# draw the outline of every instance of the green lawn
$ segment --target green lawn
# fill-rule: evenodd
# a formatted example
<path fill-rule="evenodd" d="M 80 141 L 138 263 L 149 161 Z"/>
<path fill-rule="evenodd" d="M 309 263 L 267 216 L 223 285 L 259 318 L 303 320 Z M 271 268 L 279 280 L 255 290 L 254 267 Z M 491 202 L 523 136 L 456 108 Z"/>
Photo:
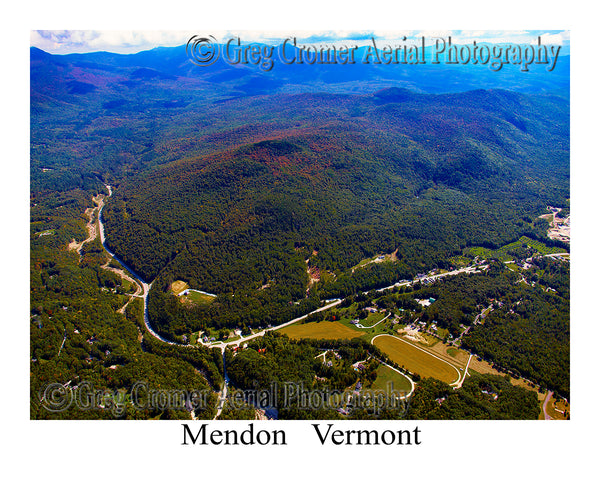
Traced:
<path fill-rule="evenodd" d="M 471 259 L 467 257 L 461 256 L 456 256 L 449 258 L 449 260 L 454 266 L 459 268 L 468 266 L 471 262 Z"/>
<path fill-rule="evenodd" d="M 365 327 L 371 327 L 377 323 L 381 320 L 386 316 L 386 313 L 376 312 L 378 313 L 369 313 L 369 315 L 364 319 L 360 320 L 360 324 Z"/>
<path fill-rule="evenodd" d="M 369 258 L 361 260 L 360 262 L 350 269 L 354 269 L 362 267 L 369 263 L 373 261 L 373 258 L 377 258 L 375 257 L 371 258 Z"/>
<path fill-rule="evenodd" d="M 458 355 L 459 351 L 458 349 L 454 347 L 451 347 L 446 350 L 446 353 L 452 357 L 456 357 Z"/>
<path fill-rule="evenodd" d="M 372 389 L 383 390 L 385 391 L 389 389 L 404 392 L 410 392 L 411 388 L 411 384 L 408 378 L 385 365 L 381 365 L 376 369 L 377 377 L 371 387 Z"/>
<path fill-rule="evenodd" d="M 398 325 L 394 326 L 394 330 L 391 331 L 389 325 L 391 318 L 372 328 L 365 328 L 361 329 L 350 323 L 350 318 L 342 316 L 340 323 L 346 326 L 354 331 L 359 333 L 365 340 L 369 341 L 375 336 L 383 333 L 392 334 L 395 329 L 397 329 Z M 353 315 L 352 318 L 356 318 Z"/>
<path fill-rule="evenodd" d="M 217 298 L 210 295 L 207 295 L 199 292 L 193 291 L 189 291 L 186 297 L 186 298 L 195 303 L 199 305 L 204 305 L 212 303 L 212 302 Z"/>
<path fill-rule="evenodd" d="M 135 293 L 137 289 L 137 284 L 126 279 L 122 278 L 122 288 L 124 292 L 129 293 Z"/>

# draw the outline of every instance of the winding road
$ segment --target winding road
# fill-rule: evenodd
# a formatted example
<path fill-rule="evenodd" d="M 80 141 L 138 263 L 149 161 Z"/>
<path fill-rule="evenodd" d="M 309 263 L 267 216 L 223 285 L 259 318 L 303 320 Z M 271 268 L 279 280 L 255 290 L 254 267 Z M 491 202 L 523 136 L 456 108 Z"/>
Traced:
<path fill-rule="evenodd" d="M 143 298 L 144 304 L 144 322 L 149 333 L 162 342 L 172 345 L 176 345 L 186 347 L 193 347 L 192 345 L 175 342 L 165 339 L 152 329 L 149 321 L 148 310 L 148 295 L 153 284 L 145 282 L 122 260 L 106 246 L 105 229 L 102 214 L 105 203 L 101 197 L 99 204 L 98 221 L 100 239 L 103 247 L 110 257 L 120 264 L 127 273 L 118 273 L 120 269 L 115 269 L 106 265 L 108 269 L 138 284 L 138 290 L 131 297 Z M 265 332 L 278 330 L 286 327 L 305 319 L 315 313 L 321 312 L 341 304 L 342 299 L 325 300 L 325 305 L 318 308 L 313 311 L 276 326 L 268 328 L 231 342 L 226 342 L 200 343 L 200 345 L 210 348 L 216 348 L 223 349 L 228 346 L 234 347 L 239 346 L 243 343 L 264 336 Z M 451 275 L 456 275 L 462 273 L 476 273 L 480 271 L 475 267 L 466 267 L 461 269 L 440 274 L 424 277 L 430 279 L 436 279 Z M 400 286 L 413 284 L 424 279 L 418 279 L 395 284 L 376 290 L 380 292 Z M 112 186 L 104 184 L 108 191 L 107 199 L 112 196 Z M 121 314 L 129 302 L 125 306 L 120 309 Z"/>
<path fill-rule="evenodd" d="M 160 341 L 172 345 L 191 348 L 196 346 L 171 341 L 164 338 L 152 329 L 149 321 L 148 308 L 148 296 L 153 283 L 146 283 L 123 261 L 116 256 L 106 245 L 105 231 L 102 214 L 105 203 L 105 196 L 98 195 L 92 199 L 97 206 L 85 212 L 91 216 L 88 225 L 89 238 L 78 244 L 71 244 L 70 248 L 76 248 L 79 254 L 84 243 L 94 239 L 98 233 L 103 247 L 109 256 L 121 265 L 123 270 L 117 268 L 109 267 L 110 260 L 103 267 L 138 285 L 137 293 L 131 294 L 131 299 L 118 311 L 122 314 L 133 298 L 142 298 L 144 303 L 144 321 L 146 328 L 150 334 Z M 208 348 L 218 348 L 222 350 L 224 375 L 225 380 L 223 387 L 219 393 L 219 397 L 216 414 L 214 420 L 218 418 L 222 411 L 227 397 L 229 380 L 227 374 L 225 362 L 225 350 L 227 346 L 238 347 L 243 343 L 263 336 L 268 331 L 273 331 L 281 329 L 305 319 L 312 314 L 329 309 L 341 304 L 342 299 L 331 299 L 326 301 L 324 305 L 313 311 L 276 326 L 268 328 L 231 342 L 215 342 L 201 345 Z M 479 273 L 487 269 L 487 264 L 479 267 L 471 266 L 435 275 L 431 275 L 418 279 L 395 283 L 376 291 L 381 292 L 397 287 L 411 285 L 426 279 L 435 280 L 448 276 L 457 275 L 463 273 Z M 468 374 L 468 367 L 472 357 L 471 355 L 462 374 L 455 366 L 443 359 L 413 344 L 408 344 L 419 349 L 454 368 L 458 374 L 458 379 L 449 385 L 459 389 Z M 98 232 L 96 230 L 94 223 L 94 212 L 98 208 Z M 108 192 L 107 199 L 112 196 L 112 189 L 110 185 L 104 184 Z M 547 257 L 558 257 L 569 254 L 548 254 Z M 384 364 L 397 372 L 402 373 L 390 365 Z M 397 337 L 393 337 L 399 340 L 409 343 Z M 414 391 L 414 384 L 411 379 L 411 383 Z"/>
<path fill-rule="evenodd" d="M 172 345 L 191 348 L 195 346 L 175 342 L 165 339 L 152 329 L 149 321 L 148 308 L 148 296 L 153 282 L 149 283 L 144 282 L 124 261 L 119 258 L 107 247 L 102 212 L 104 206 L 103 197 L 98 204 L 99 209 L 98 214 L 98 229 L 100 236 L 101 243 L 108 255 L 122 266 L 123 271 L 112 267 L 108 267 L 108 263 L 102 266 L 137 284 L 138 288 L 135 294 L 132 294 L 130 299 L 119 311 L 121 314 L 134 297 L 142 298 L 144 302 L 144 321 L 146 328 L 150 334 L 160 341 Z M 242 343 L 264 335 L 268 331 L 280 329 L 302 320 L 314 313 L 326 310 L 340 304 L 342 299 L 335 299 L 332 301 L 326 301 L 325 305 L 305 315 L 303 315 L 283 324 L 263 330 L 235 341 L 226 343 L 222 342 L 218 342 L 206 345 L 202 345 L 209 348 L 221 348 L 223 360 L 224 382 L 223 386 L 219 394 L 216 413 L 214 419 L 219 417 L 224 407 L 227 398 L 229 378 L 227 374 L 225 356 L 225 350 L 227 346 L 238 346 Z M 111 186 L 104 184 L 108 191 L 108 198 L 113 195 Z"/>
<path fill-rule="evenodd" d="M 355 325 L 357 328 L 366 329 L 370 329 L 375 327 L 387 319 L 391 316 L 391 311 L 390 313 L 372 326 L 364 326 L 360 323 L 359 323 Z"/>
<path fill-rule="evenodd" d="M 542 409 L 544 415 L 544 419 L 547 420 L 554 420 L 547 412 L 547 405 L 552 397 L 553 393 L 552 391 L 548 391 L 544 400 L 543 406 Z"/>
<path fill-rule="evenodd" d="M 166 343 L 173 345 L 190 346 L 170 341 L 162 337 L 152 329 L 149 322 L 148 313 L 148 295 L 152 285 L 145 282 L 122 260 L 115 255 L 106 245 L 105 230 L 102 215 L 103 208 L 105 203 L 103 201 L 99 210 L 98 219 L 99 231 L 101 243 L 103 247 L 110 257 L 120 264 L 125 272 L 122 277 L 134 282 L 138 285 L 138 290 L 131 297 L 143 298 L 144 304 L 144 322 L 149 333 L 159 340 Z M 108 198 L 113 195 L 111 186 L 104 184 L 108 191 Z M 122 314 L 129 302 L 119 310 Z M 111 271 L 117 273 L 120 269 L 115 269 L 108 267 Z"/>
<path fill-rule="evenodd" d="M 98 219 L 100 238 L 103 247 L 112 259 L 118 262 L 123 268 L 132 278 L 124 274 L 121 275 L 137 284 L 139 288 L 136 293 L 130 296 L 144 299 L 144 322 L 149 333 L 159 340 L 168 344 L 186 347 L 192 347 L 192 345 L 179 343 L 168 340 L 162 337 L 156 332 L 152 328 L 149 322 L 148 309 L 148 295 L 153 283 L 148 284 L 141 279 L 124 261 L 117 257 L 115 253 L 108 248 L 105 242 L 105 230 L 102 215 L 102 211 L 104 207 L 104 202 L 102 202 L 99 210 Z M 208 344 L 201 343 L 201 345 L 210 348 L 218 348 L 222 350 L 228 346 L 238 346 L 243 343 L 259 337 L 264 336 L 265 332 L 277 330 L 288 326 L 305 319 L 312 314 L 326 310 L 338 305 L 343 301 L 340 299 L 334 299 L 330 300 L 325 300 L 326 305 L 320 307 L 311 312 L 293 319 L 285 323 L 278 325 L 230 342 L 216 342 Z M 109 192 L 107 198 L 113 195 L 111 186 L 104 184 Z M 112 271 L 119 272 L 119 270 L 109 267 Z"/>
<path fill-rule="evenodd" d="M 224 374 L 224 383 L 222 388 L 219 394 L 217 404 L 217 409 L 213 420 L 216 420 L 221 414 L 226 402 L 228 390 L 229 379 L 226 368 L 225 351 L 226 347 L 222 347 L 223 370 Z"/>
<path fill-rule="evenodd" d="M 94 200 L 97 204 L 98 212 L 98 230 L 102 246 L 110 257 L 120 264 L 123 270 L 108 267 L 108 262 L 104 267 L 137 284 L 138 288 L 136 293 L 132 294 L 130 300 L 118 311 L 122 314 L 133 298 L 142 298 L 144 302 L 144 321 L 147 331 L 158 340 L 168 344 L 191 348 L 195 346 L 171 341 L 164 338 L 154 331 L 149 321 L 148 308 L 148 296 L 153 284 L 144 282 L 130 267 L 106 246 L 105 228 L 102 215 L 105 202 L 102 196 L 97 203 L 95 196 Z M 229 380 L 226 372 L 225 350 L 228 346 L 238 347 L 243 343 L 264 336 L 267 331 L 273 331 L 281 329 L 308 318 L 312 314 L 327 310 L 341 304 L 342 299 L 331 299 L 325 301 L 325 305 L 318 308 L 313 311 L 276 326 L 268 328 L 231 342 L 215 342 L 207 344 L 200 343 L 200 345 L 210 348 L 218 348 L 222 350 L 224 375 L 225 380 L 218 399 L 216 413 L 214 419 L 219 417 L 224 407 L 227 397 Z M 435 279 L 450 275 L 456 275 L 460 273 L 475 273 L 479 271 L 474 267 L 466 267 L 461 269 L 436 275 L 425 277 Z M 410 285 L 423 279 L 419 279 L 395 284 L 378 290 L 383 291 L 404 285 Z M 112 196 L 112 186 L 104 184 L 108 192 L 107 199 Z M 455 383 L 461 382 L 461 376 L 459 371 L 459 378 Z M 386 364 L 390 368 L 400 372 L 396 369 Z M 414 391 L 414 384 L 411 379 L 411 383 Z"/>
<path fill-rule="evenodd" d="M 259 331 L 259 332 L 247 336 L 234 341 L 226 342 L 221 341 L 209 344 L 202 344 L 210 348 L 223 348 L 229 346 L 239 346 L 240 344 L 253 339 L 264 336 L 265 333 L 269 331 L 273 331 L 284 328 L 297 322 L 305 319 L 312 314 L 326 310 L 338 305 L 343 301 L 340 299 L 334 299 L 325 305 L 309 313 L 293 319 L 285 323 Z"/>

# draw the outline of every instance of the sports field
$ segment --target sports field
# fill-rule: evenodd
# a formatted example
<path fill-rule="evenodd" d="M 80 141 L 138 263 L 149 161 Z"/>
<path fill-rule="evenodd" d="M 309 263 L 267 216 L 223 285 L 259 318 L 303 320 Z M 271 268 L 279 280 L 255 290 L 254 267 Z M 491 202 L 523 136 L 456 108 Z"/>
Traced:
<path fill-rule="evenodd" d="M 393 362 L 405 368 L 411 372 L 419 374 L 422 378 L 432 377 L 448 383 L 452 383 L 458 380 L 460 374 L 458 370 L 451 365 L 405 341 L 389 335 L 382 335 L 374 338 L 372 343 L 386 353 Z"/>
<path fill-rule="evenodd" d="M 279 332 L 287 335 L 293 339 L 309 338 L 314 339 L 349 339 L 362 336 L 364 332 L 357 331 L 338 322 L 321 321 L 323 322 L 313 322 L 301 324 L 294 324 L 279 330 Z"/>
<path fill-rule="evenodd" d="M 182 292 L 188 288 L 189 288 L 187 283 L 181 280 L 175 280 L 171 285 L 171 290 L 173 294 L 178 295 Z"/>

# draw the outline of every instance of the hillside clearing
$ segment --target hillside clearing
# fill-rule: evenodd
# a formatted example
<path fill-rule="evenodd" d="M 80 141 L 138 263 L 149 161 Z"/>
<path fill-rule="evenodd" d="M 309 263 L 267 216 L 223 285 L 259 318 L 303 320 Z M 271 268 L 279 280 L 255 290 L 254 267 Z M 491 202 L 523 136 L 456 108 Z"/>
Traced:
<path fill-rule="evenodd" d="M 350 339 L 362 336 L 363 333 L 352 329 L 338 322 L 333 322 L 324 321 L 320 322 L 313 322 L 301 324 L 293 324 L 278 331 L 287 335 L 293 339 L 300 339 L 304 338 L 317 339 Z"/>

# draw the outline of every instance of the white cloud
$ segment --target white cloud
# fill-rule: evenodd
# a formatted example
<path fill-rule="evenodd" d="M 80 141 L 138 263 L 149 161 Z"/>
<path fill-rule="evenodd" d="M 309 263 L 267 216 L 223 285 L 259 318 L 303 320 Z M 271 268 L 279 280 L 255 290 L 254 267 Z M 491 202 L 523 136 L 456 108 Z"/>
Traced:
<path fill-rule="evenodd" d="M 456 44 L 462 44 L 471 43 L 476 40 L 479 43 L 505 43 L 522 44 L 537 43 L 538 37 L 542 37 L 542 43 L 547 44 L 559 44 L 561 45 L 568 44 L 569 40 L 568 32 L 552 32 L 533 30 L 490 30 L 486 31 L 482 30 L 477 31 L 461 30 L 452 33 L 452 41 Z"/>
<path fill-rule="evenodd" d="M 470 31 L 434 30 L 413 31 L 407 30 L 391 31 L 387 30 L 371 31 L 344 30 L 308 31 L 303 30 L 293 31 L 217 31 L 213 32 L 145 30 L 133 31 L 110 30 L 37 30 L 30 33 L 30 44 L 48 52 L 58 54 L 97 51 L 107 51 L 119 53 L 131 53 L 154 48 L 158 46 L 175 46 L 185 44 L 192 35 L 212 35 L 222 42 L 238 35 L 244 43 L 259 42 L 276 45 L 291 36 L 296 36 L 301 43 L 341 43 L 351 41 L 358 45 L 369 43 L 371 35 L 375 37 L 378 43 L 399 41 L 404 36 L 410 39 L 424 37 L 428 39 L 452 37 L 452 42 L 456 44 L 471 43 L 475 40 L 479 42 L 502 43 L 535 43 L 540 36 L 544 44 L 569 45 L 570 35 L 568 31 L 557 32 L 531 31 L 518 30 L 512 31 L 497 30 L 493 31 L 474 30 Z"/>
<path fill-rule="evenodd" d="M 570 31 L 564 31 L 559 33 L 554 34 L 546 33 L 540 35 L 542 44 L 547 44 L 564 45 L 570 42 Z"/>
<path fill-rule="evenodd" d="M 185 44 L 190 37 L 197 33 L 188 31 L 141 31 L 97 30 L 73 30 L 71 31 L 32 31 L 30 37 L 31 45 L 52 53 L 62 54 L 67 53 L 97 51 L 107 51 L 121 53 L 130 53 L 162 46 L 175 46 Z"/>
<path fill-rule="evenodd" d="M 446 38 L 453 35 L 453 30 L 423 30 L 425 31 L 414 32 L 412 36 L 416 37 L 435 38 Z"/>

